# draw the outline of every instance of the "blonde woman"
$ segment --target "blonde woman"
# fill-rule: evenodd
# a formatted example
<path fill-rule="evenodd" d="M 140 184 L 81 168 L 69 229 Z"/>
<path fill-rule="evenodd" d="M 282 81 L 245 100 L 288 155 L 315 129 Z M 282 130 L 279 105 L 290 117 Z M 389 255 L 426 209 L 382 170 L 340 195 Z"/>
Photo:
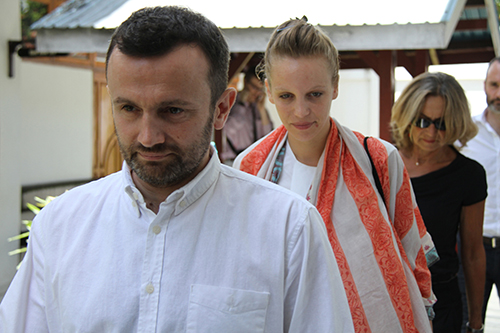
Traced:
<path fill-rule="evenodd" d="M 339 265 L 356 332 L 431 332 L 425 305 L 430 309 L 433 302 L 430 278 L 422 243 L 432 248 L 432 242 L 426 232 L 413 199 L 409 180 L 397 150 L 390 144 L 371 137 L 366 144 L 380 179 L 383 197 L 377 191 L 369 158 L 363 146 L 364 136 L 340 125 L 330 117 L 331 102 L 338 96 L 339 70 L 338 52 L 330 40 L 321 30 L 307 23 L 306 19 L 283 22 L 272 34 L 264 59 L 265 82 L 270 101 L 275 104 L 283 125 L 250 147 L 237 157 L 234 167 L 274 182 L 293 191 L 306 198 L 317 207 L 323 217 L 331 244 Z"/>
<path fill-rule="evenodd" d="M 393 107 L 391 124 L 394 140 L 410 176 L 419 208 L 428 231 L 433 239 L 441 260 L 431 267 L 433 289 L 438 300 L 434 307 L 436 317 L 433 322 L 434 332 L 460 332 L 462 323 L 462 303 L 457 278 L 459 267 L 459 260 L 457 252 L 457 233 L 460 232 L 462 265 L 464 269 L 469 316 L 469 331 L 482 329 L 482 306 L 485 277 L 485 256 L 482 237 L 483 214 L 486 195 L 486 178 L 484 168 L 478 163 L 462 155 L 454 145 L 463 146 L 477 134 L 477 128 L 471 118 L 468 102 L 461 86 L 453 77 L 444 73 L 424 73 L 414 78 L 410 84 L 405 88 Z"/>

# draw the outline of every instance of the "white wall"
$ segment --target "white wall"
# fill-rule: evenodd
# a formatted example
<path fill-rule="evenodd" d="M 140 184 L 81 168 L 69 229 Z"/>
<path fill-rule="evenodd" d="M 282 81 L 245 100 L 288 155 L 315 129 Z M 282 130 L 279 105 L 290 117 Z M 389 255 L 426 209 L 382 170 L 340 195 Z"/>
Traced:
<path fill-rule="evenodd" d="M 21 92 L 22 102 L 21 136 L 19 144 L 22 148 L 20 152 L 19 170 L 22 185 L 32 185 L 57 181 L 68 181 L 84 179 L 90 179 L 92 175 L 93 131 L 92 103 L 93 99 L 92 84 L 92 71 L 85 69 L 80 69 L 33 63 L 23 61 L 19 75 L 22 81 Z"/>
<path fill-rule="evenodd" d="M 21 81 L 18 76 L 14 78 L 8 78 L 8 63 L 7 46 L 8 40 L 20 40 L 20 4 L 18 0 L 2 0 L 0 15 L 0 114 L 0 296 L 3 294 L 15 272 L 15 268 L 18 258 L 8 256 L 7 252 L 15 249 L 17 245 L 7 242 L 7 237 L 17 234 L 19 230 L 20 210 L 20 190 L 18 166 L 15 162 L 19 160 L 18 145 L 21 137 L 20 126 L 22 116 L 21 99 L 20 93 Z M 20 59 L 15 59 L 14 73 L 18 75 L 20 66 Z"/>
<path fill-rule="evenodd" d="M 379 77 L 372 69 L 349 69 L 349 70 L 340 70 L 339 94 L 338 98 L 332 102 L 331 116 L 340 122 L 339 123 L 353 130 L 360 132 L 365 135 L 379 136 Z"/>
<path fill-rule="evenodd" d="M 65 181 L 90 179 L 92 171 L 93 119 L 92 74 L 90 70 L 79 69 L 27 62 L 14 55 L 14 78 L 8 78 L 7 40 L 20 40 L 20 0 L 1 0 L 0 21 L 0 182 L 0 300 L 16 271 L 15 268 L 19 260 L 17 256 L 8 256 L 8 252 L 18 248 L 19 242 L 7 242 L 7 238 L 19 233 L 21 226 L 21 190 L 22 186 Z"/>

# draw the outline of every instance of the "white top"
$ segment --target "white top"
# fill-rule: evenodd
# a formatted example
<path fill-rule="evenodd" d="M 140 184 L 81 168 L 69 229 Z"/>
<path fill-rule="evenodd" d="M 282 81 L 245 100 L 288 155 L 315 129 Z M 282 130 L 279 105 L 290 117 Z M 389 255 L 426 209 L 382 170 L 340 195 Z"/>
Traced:
<path fill-rule="evenodd" d="M 188 184 L 172 193 L 161 205 L 158 215 L 146 208 L 142 195 L 133 184 L 128 166 L 124 163 L 122 171 L 64 193 L 42 210 L 34 220 L 27 254 L 22 265 L 0 305 L 0 332 L 302 332 L 353 332 L 353 325 L 339 271 L 326 235 L 324 224 L 316 209 L 298 196 L 276 185 L 222 165 L 214 153 L 208 165 Z"/>
<path fill-rule="evenodd" d="M 500 137 L 486 120 L 485 113 L 472 117 L 479 129 L 478 134 L 471 140 L 467 144 L 461 151 L 462 154 L 479 162 L 483 166 L 486 171 L 488 188 L 488 195 L 485 202 L 485 208 L 483 230 L 483 235 L 489 237 L 500 237 L 500 144 Z"/>
<path fill-rule="evenodd" d="M 314 167 L 306 165 L 297 160 L 287 140 L 286 145 L 286 151 L 283 162 L 283 166 L 281 175 L 278 181 L 278 184 L 298 194 L 302 197 L 306 198 L 311 187 L 316 171 L 317 167 Z"/>

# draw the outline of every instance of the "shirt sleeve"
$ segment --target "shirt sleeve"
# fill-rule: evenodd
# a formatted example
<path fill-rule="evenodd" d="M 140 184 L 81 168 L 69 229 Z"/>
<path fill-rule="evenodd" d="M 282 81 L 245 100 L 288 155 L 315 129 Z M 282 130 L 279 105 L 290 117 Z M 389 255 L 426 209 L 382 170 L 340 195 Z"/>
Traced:
<path fill-rule="evenodd" d="M 295 229 L 287 251 L 287 272 L 285 290 L 285 332 L 354 332 L 353 322 L 339 270 L 331 247 L 329 243 L 323 221 L 316 209 L 312 207 L 305 212 L 304 223 L 298 224 Z"/>
<path fill-rule="evenodd" d="M 477 203 L 486 199 L 487 195 L 487 186 L 486 173 L 482 165 L 475 161 L 476 160 L 467 159 L 469 165 L 467 174 L 469 179 L 467 181 L 467 186 L 466 197 L 463 203 L 464 206 L 468 206 Z"/>
<path fill-rule="evenodd" d="M 0 332 L 8 333 L 27 332 L 49 332 L 47 320 L 46 321 L 44 298 L 43 271 L 43 261 L 44 256 L 43 249 L 40 240 L 39 230 L 38 226 L 41 222 L 43 213 L 41 211 L 34 220 L 30 234 L 27 251 L 19 270 L 12 281 L 0 305 Z"/>

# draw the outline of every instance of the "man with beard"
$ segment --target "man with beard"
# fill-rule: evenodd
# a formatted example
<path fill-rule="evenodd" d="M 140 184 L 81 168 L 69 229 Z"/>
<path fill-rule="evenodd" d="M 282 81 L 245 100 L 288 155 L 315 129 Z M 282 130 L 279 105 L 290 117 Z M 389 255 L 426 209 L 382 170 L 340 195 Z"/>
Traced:
<path fill-rule="evenodd" d="M 495 284 L 500 297 L 500 187 L 500 78 L 500 58 L 498 57 L 491 60 L 487 71 L 487 75 L 484 84 L 487 102 L 487 107 L 482 114 L 472 117 L 479 129 L 478 134 L 471 140 L 467 144 L 461 151 L 465 155 L 480 162 L 486 170 L 488 187 L 488 196 L 485 203 L 485 209 L 483 227 L 483 234 L 484 246 L 486 254 L 486 282 L 484 291 L 483 312 L 483 322 L 484 320 L 487 306 L 493 285 Z"/>
<path fill-rule="evenodd" d="M 353 325 L 339 271 L 320 215 L 312 205 L 285 189 L 222 165 L 210 143 L 212 128 L 221 129 L 235 100 L 236 90 L 227 87 L 229 51 L 220 30 L 203 16 L 181 7 L 158 7 L 139 10 L 118 27 L 113 36 L 106 56 L 108 89 L 111 99 L 116 132 L 125 161 L 121 171 L 63 194 L 42 210 L 34 220 L 26 256 L 0 306 L 0 332 L 352 332 Z"/>

